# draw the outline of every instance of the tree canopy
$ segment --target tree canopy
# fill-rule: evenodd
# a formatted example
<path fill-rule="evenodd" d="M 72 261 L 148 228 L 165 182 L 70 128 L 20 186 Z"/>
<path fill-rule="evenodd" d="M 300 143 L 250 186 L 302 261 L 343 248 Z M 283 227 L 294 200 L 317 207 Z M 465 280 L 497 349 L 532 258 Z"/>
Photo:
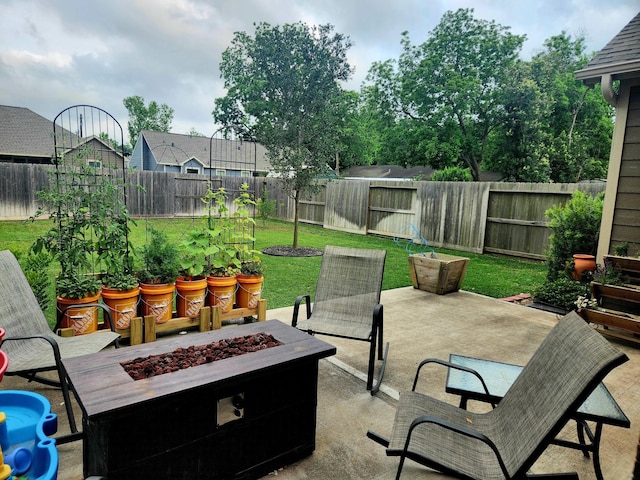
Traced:
<path fill-rule="evenodd" d="M 170 131 L 174 110 L 166 104 L 159 105 L 154 101 L 150 101 L 147 107 L 145 105 L 144 98 L 139 96 L 133 96 L 124 98 L 123 103 L 127 110 L 129 115 L 128 128 L 129 137 L 132 148 L 134 148 L 141 130 L 147 130 L 163 132 L 168 132 Z"/>
<path fill-rule="evenodd" d="M 239 31 L 223 54 L 220 70 L 228 94 L 215 100 L 214 120 L 226 128 L 232 128 L 266 146 L 272 168 L 296 203 L 294 247 L 297 243 L 297 206 L 302 192 L 313 188 L 314 180 L 330 165 L 338 172 L 353 165 L 395 164 L 407 167 L 426 165 L 443 172 L 432 178 L 467 178 L 465 169 L 476 182 L 482 170 L 501 171 L 505 180 L 524 182 L 568 182 L 605 177 L 613 129 L 613 110 L 599 92 L 575 80 L 574 72 L 584 67 L 588 61 L 584 36 L 573 38 L 564 31 L 546 40 L 542 49 L 526 62 L 520 55 L 526 36 L 512 34 L 509 27 L 473 17 L 473 8 L 447 12 L 422 43 L 412 43 L 408 32 L 402 32 L 400 57 L 373 63 L 359 92 L 342 90 L 341 85 L 353 72 L 345 56 L 352 42 L 328 25 L 310 27 L 303 23 L 272 26 L 266 23 L 256 24 L 254 35 Z"/>
<path fill-rule="evenodd" d="M 271 166 L 295 202 L 295 222 L 293 248 L 297 247 L 298 206 L 301 194 L 314 186 L 317 177 L 325 172 L 328 164 L 341 154 L 338 137 L 349 135 L 345 127 L 350 103 L 339 82 L 347 80 L 353 72 L 345 56 L 352 43 L 349 38 L 333 32 L 334 27 L 330 24 L 310 27 L 303 23 L 272 26 L 267 23 L 255 24 L 255 34 L 251 36 L 245 32 L 236 33 L 231 44 L 223 53 L 220 68 L 227 94 L 215 100 L 214 120 L 227 128 L 231 128 L 261 143 L 266 149 Z"/>
<path fill-rule="evenodd" d="M 544 48 L 529 61 L 523 61 L 519 56 L 525 37 L 511 34 L 508 28 L 489 21 L 474 19 L 472 8 L 447 12 L 425 41 L 417 45 L 412 44 L 406 31 L 402 35 L 402 52 L 399 58 L 373 63 L 361 92 L 361 106 L 375 132 L 368 134 L 375 146 L 361 162 L 389 163 L 409 166 L 426 164 L 440 170 L 455 166 L 469 168 L 474 180 L 478 180 L 481 169 L 487 168 L 501 171 L 507 180 L 535 182 L 573 182 L 586 178 L 601 178 L 605 176 L 613 125 L 613 111 L 599 93 L 575 80 L 574 73 L 587 63 L 584 37 L 572 38 L 564 32 L 545 41 Z"/>

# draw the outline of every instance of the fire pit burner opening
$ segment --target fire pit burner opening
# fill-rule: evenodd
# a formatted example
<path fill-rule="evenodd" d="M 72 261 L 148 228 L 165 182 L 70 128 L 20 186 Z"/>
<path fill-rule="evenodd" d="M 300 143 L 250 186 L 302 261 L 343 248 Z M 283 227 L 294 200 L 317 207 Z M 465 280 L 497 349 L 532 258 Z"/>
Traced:
<path fill-rule="evenodd" d="M 132 359 L 119 363 L 133 380 L 138 380 L 148 378 L 224 359 L 281 345 L 271 334 L 258 333 L 251 335 L 220 340 L 208 344 L 175 349 L 171 352 Z"/>

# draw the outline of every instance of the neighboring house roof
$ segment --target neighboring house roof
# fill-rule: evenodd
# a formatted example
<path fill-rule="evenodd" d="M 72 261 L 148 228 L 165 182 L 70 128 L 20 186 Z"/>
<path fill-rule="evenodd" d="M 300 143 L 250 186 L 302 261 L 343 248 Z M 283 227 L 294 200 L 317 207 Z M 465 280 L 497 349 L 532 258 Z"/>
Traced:
<path fill-rule="evenodd" d="M 42 157 L 51 158 L 54 150 L 53 131 L 53 122 L 26 108 L 0 105 L 0 155 L 6 155 L 32 157 Z"/>
<path fill-rule="evenodd" d="M 211 160 L 214 167 L 231 169 L 233 165 L 232 157 L 237 153 L 229 151 L 232 142 L 228 140 L 184 134 L 178 134 L 145 130 L 140 133 L 139 141 L 144 140 L 158 163 L 163 165 L 180 166 L 193 158 L 207 168 Z M 261 145 L 257 143 L 255 152 L 256 158 L 256 171 L 267 173 L 270 169 L 266 156 L 266 149 Z M 253 162 L 253 152 L 247 157 Z M 213 157 L 210 152 L 213 148 Z"/>
<path fill-rule="evenodd" d="M 435 170 L 427 166 L 418 166 L 407 168 L 397 165 L 373 165 L 371 166 L 354 166 L 342 172 L 343 176 L 351 178 L 381 179 L 394 180 L 415 180 L 428 180 L 431 175 Z M 480 181 L 500 181 L 503 175 L 498 172 L 484 171 L 480 171 Z"/>
<path fill-rule="evenodd" d="M 600 83 L 603 75 L 611 75 L 612 80 L 618 80 L 628 78 L 634 78 L 640 76 L 640 12 L 583 68 L 575 73 L 576 79 L 581 80 L 588 85 Z"/>

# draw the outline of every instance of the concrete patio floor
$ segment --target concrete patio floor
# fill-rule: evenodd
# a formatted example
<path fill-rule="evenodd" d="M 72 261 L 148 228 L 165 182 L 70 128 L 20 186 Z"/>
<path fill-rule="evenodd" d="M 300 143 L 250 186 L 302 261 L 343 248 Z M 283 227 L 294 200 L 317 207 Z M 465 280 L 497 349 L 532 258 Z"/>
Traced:
<path fill-rule="evenodd" d="M 318 337 L 337 346 L 338 355 L 320 361 L 316 448 L 312 455 L 269 475 L 284 479 L 394 479 L 398 458 L 386 457 L 384 448 L 366 437 L 368 428 L 384 436 L 390 435 L 398 392 L 410 389 L 417 364 L 426 357 L 446 358 L 453 353 L 524 365 L 557 321 L 557 315 L 463 291 L 442 296 L 407 287 L 383 292 L 385 340 L 390 342 L 389 358 L 381 392 L 374 396 L 365 391 L 365 378 L 369 344 L 330 337 Z M 631 480 L 640 426 L 640 350 L 631 345 L 612 340 L 631 360 L 607 375 L 605 384 L 631 421 L 631 429 L 604 426 L 601 450 L 601 464 L 605 480 Z M 578 471 L 581 480 L 595 479 L 592 461 L 583 457 L 581 452 L 551 445 L 531 470 L 535 473 Z M 51 400 L 53 411 L 59 415 L 58 434 L 68 433 L 68 425 L 60 393 L 56 390 L 13 377 L 6 377 L 0 385 L 2 389 L 27 389 L 41 393 Z M 82 480 L 82 448 L 81 441 L 58 446 L 60 457 L 59 480 Z M 431 369 L 421 377 L 420 391 L 457 403 L 458 399 L 444 392 L 445 368 Z M 403 479 L 439 479 L 450 478 L 408 461 L 403 471 Z M 292 307 L 268 310 L 266 318 L 290 323 Z M 575 424 L 571 421 L 561 434 L 563 438 L 575 440 Z M 485 407 L 473 402 L 469 408 L 478 409 Z M 81 417 L 79 410 L 75 404 L 78 423 Z"/>

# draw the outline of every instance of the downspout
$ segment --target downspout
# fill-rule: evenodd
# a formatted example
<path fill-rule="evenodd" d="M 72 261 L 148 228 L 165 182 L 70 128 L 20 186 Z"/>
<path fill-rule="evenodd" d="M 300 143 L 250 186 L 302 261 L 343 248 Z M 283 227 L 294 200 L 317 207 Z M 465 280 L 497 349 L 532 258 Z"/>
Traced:
<path fill-rule="evenodd" d="M 601 76 L 601 82 L 600 80 L 602 94 L 605 99 L 612 107 L 616 108 L 617 105 L 618 95 L 613 89 L 612 85 L 613 81 L 611 74 L 605 74 Z"/>

